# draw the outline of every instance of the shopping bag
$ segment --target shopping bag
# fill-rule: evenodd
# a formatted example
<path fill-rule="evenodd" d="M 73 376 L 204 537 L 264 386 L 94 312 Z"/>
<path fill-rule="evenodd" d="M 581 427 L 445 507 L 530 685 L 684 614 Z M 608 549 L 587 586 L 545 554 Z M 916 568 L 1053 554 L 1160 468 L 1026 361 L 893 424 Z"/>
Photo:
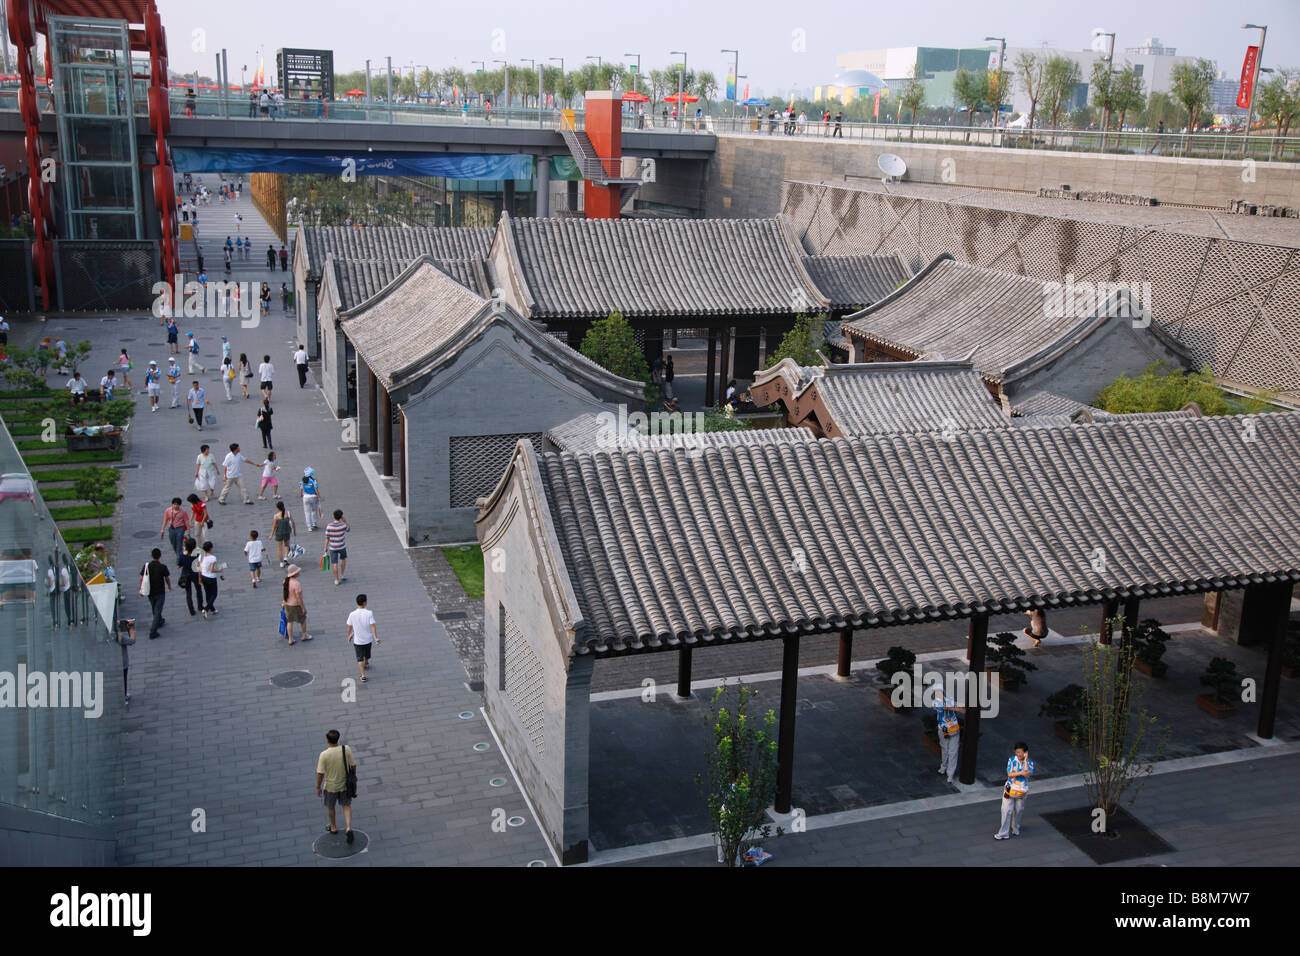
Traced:
<path fill-rule="evenodd" d="M 329 554 L 326 553 L 321 556 L 320 563 L 320 569 L 323 571 L 329 571 L 331 567 Z"/>
<path fill-rule="evenodd" d="M 279 623 L 279 634 L 283 637 L 287 636 L 287 617 L 286 610 L 282 607 L 280 612 Z"/>

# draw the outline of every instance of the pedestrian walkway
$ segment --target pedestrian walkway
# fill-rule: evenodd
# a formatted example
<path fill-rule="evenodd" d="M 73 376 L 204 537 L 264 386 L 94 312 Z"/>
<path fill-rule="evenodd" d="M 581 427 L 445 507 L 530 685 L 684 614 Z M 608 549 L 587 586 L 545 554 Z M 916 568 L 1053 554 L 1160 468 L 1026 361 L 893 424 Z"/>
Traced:
<path fill-rule="evenodd" d="M 397 544 L 357 461 L 315 386 L 299 390 L 292 362 L 294 319 L 280 314 L 277 305 L 255 328 L 244 329 L 238 319 L 187 319 L 181 327 L 199 337 L 210 423 L 201 435 L 186 423 L 184 409 L 145 413 L 149 427 L 134 428 L 125 479 L 119 567 L 128 568 L 156 544 L 161 509 L 172 496 L 189 494 L 199 442 L 208 442 L 219 460 L 234 440 L 253 461 L 263 460 L 254 414 L 261 397 L 252 385 L 249 399 L 227 402 L 216 378 L 221 334 L 229 334 L 235 356 L 245 351 L 255 367 L 269 353 L 276 368 L 273 441 L 281 463 L 281 491 L 298 525 L 304 595 L 313 641 L 288 647 L 277 632 L 282 571 L 270 560 L 260 588 L 252 590 L 241 550 L 253 526 L 269 543 L 273 501 L 246 506 L 233 494 L 224 508 L 211 502 L 215 553 L 228 563 L 212 622 L 188 615 L 181 590 L 169 594 L 161 638 L 139 643 L 131 656 L 131 707 L 123 722 L 125 815 L 119 822 L 119 861 L 125 864 L 303 865 L 318 862 L 312 842 L 324 833 L 324 810 L 315 795 L 315 762 L 328 729 L 337 728 L 359 757 L 361 781 L 354 826 L 370 838 L 366 853 L 340 865 L 494 864 L 523 866 L 536 859 L 555 864 L 480 712 L 480 696 L 467 688 L 465 675 L 404 550 Z M 307 464 L 320 475 L 323 508 L 344 508 L 351 526 L 347 580 L 338 588 L 318 567 L 324 534 L 306 534 L 295 486 Z M 98 355 L 112 354 L 129 338 L 136 361 L 165 360 L 165 337 L 155 318 L 144 315 L 83 323 Z M 370 680 L 360 685 L 344 625 L 358 592 L 368 592 L 381 639 Z M 124 586 L 124 615 L 145 618 L 148 604 Z M 302 687 L 274 687 L 270 678 L 291 671 L 307 672 Z M 269 272 L 253 270 L 249 280 L 271 279 Z"/>

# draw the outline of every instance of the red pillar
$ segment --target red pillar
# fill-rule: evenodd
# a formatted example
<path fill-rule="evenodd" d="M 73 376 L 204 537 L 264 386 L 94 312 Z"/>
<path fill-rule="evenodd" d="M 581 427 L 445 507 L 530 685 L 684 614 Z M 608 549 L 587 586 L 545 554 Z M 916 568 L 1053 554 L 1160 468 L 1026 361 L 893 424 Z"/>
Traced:
<path fill-rule="evenodd" d="M 621 159 L 622 100 L 620 94 L 609 91 L 588 91 L 585 97 L 585 130 L 597 157 L 604 161 L 606 175 L 618 176 Z M 584 184 L 584 198 L 586 219 L 618 219 L 621 202 L 621 189 L 618 185 L 602 186 L 587 180 Z"/>
<path fill-rule="evenodd" d="M 50 200 L 42 179 L 43 145 L 40 138 L 38 103 L 32 57 L 35 46 L 32 13 L 28 0 L 7 0 L 7 15 L 10 37 L 17 49 L 20 84 L 19 99 L 20 113 L 24 123 L 28 164 L 28 205 L 34 231 L 32 246 L 33 269 L 41 290 L 42 310 L 53 308 L 53 227 Z"/>

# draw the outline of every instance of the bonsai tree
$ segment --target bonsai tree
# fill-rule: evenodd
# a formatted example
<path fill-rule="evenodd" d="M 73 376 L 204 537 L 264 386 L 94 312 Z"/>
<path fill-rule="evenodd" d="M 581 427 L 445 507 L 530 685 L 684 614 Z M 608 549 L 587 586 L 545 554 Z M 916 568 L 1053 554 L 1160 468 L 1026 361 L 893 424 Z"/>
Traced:
<path fill-rule="evenodd" d="M 1240 700 L 1241 682 L 1234 661 L 1221 657 L 1215 657 L 1209 663 L 1205 671 L 1200 678 L 1200 683 L 1209 687 L 1215 700 L 1224 704 L 1234 704 Z"/>
<path fill-rule="evenodd" d="M 1142 756 L 1147 737 L 1155 730 L 1156 718 L 1148 715 L 1141 702 L 1147 683 L 1132 681 L 1133 652 L 1125 645 L 1104 645 L 1093 639 L 1084 649 L 1084 689 L 1082 697 L 1083 713 L 1080 737 L 1084 746 L 1081 755 L 1084 785 L 1092 807 L 1104 810 L 1107 819 L 1114 815 L 1129 790 L 1135 798 L 1143 780 L 1151 774 L 1168 741 L 1168 731 L 1157 737 L 1155 757 L 1149 761 Z M 1109 827 L 1098 832 L 1114 834 Z"/>
<path fill-rule="evenodd" d="M 876 663 L 876 670 L 884 677 L 884 683 L 889 683 L 896 672 L 911 670 L 916 661 L 916 654 L 906 648 L 895 646 L 888 649 L 886 658 Z"/>
<path fill-rule="evenodd" d="M 766 810 L 776 795 L 777 745 L 774 732 L 776 717 L 771 708 L 759 716 L 750 708 L 758 693 L 746 685 L 717 687 L 711 700 L 712 743 L 707 755 L 707 771 L 695 779 L 703 789 L 723 863 L 728 866 L 742 866 L 744 852 L 774 832 L 766 820 Z M 734 689 L 734 702 L 729 692 Z"/>
<path fill-rule="evenodd" d="M 1141 622 L 1133 633 L 1133 641 L 1136 660 L 1148 668 L 1152 676 L 1161 678 L 1167 670 L 1167 665 L 1161 660 L 1166 650 L 1166 644 L 1171 637 L 1161 629 L 1158 620 L 1148 619 Z"/>
<path fill-rule="evenodd" d="M 118 501 L 117 482 L 119 474 L 115 469 L 102 468 L 86 469 L 74 486 L 74 492 L 79 499 L 89 502 L 94 507 L 96 515 L 100 513 L 100 506 Z M 100 533 L 107 533 L 108 529 L 100 525 Z"/>
<path fill-rule="evenodd" d="M 1085 704 L 1085 691 L 1081 685 L 1072 683 L 1047 697 L 1040 708 L 1039 716 L 1046 716 L 1065 726 L 1072 738 L 1078 738 L 1081 734 Z"/>
<path fill-rule="evenodd" d="M 1002 632 L 988 640 L 987 660 L 998 672 L 1003 682 L 1027 683 L 1027 672 L 1038 669 L 1036 665 L 1027 660 L 1024 650 L 1015 645 L 1016 636 L 1008 632 Z"/>

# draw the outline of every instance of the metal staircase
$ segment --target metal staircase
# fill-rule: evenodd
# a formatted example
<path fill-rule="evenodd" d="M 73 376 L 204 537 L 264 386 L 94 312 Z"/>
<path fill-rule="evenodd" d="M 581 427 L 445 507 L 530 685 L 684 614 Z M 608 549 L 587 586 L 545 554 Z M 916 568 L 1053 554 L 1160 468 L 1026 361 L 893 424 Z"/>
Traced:
<path fill-rule="evenodd" d="M 561 134 L 584 179 L 602 186 L 622 186 L 623 198 L 641 184 L 639 176 L 624 176 L 623 158 L 601 158 L 596 155 L 595 149 L 585 131 L 576 129 L 572 118 L 561 111 L 555 111 L 555 125 Z"/>

